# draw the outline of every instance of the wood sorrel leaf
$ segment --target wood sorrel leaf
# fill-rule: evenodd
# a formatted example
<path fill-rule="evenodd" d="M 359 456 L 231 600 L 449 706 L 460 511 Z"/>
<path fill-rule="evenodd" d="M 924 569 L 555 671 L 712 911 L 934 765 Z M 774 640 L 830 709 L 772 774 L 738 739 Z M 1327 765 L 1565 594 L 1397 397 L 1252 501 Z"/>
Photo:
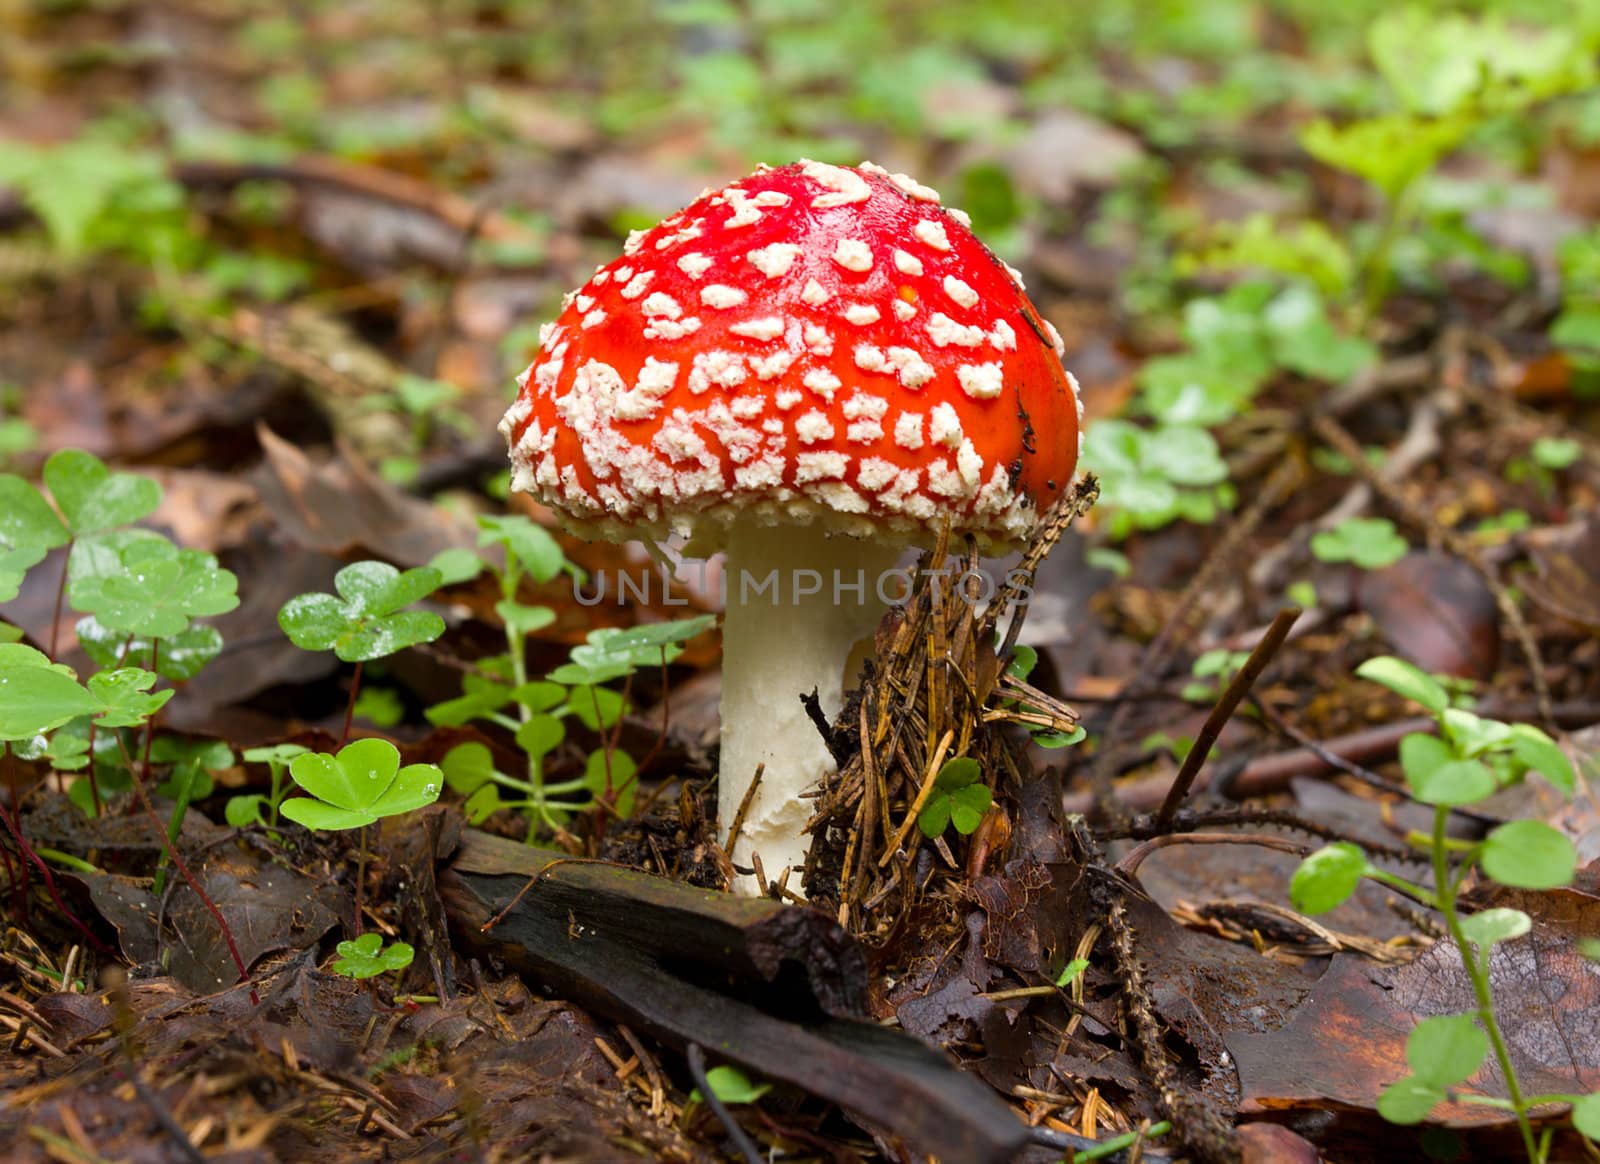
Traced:
<path fill-rule="evenodd" d="M 404 607 L 432 593 L 441 583 L 440 572 L 428 566 L 402 572 L 386 563 L 365 560 L 341 569 L 334 579 L 338 597 L 326 594 L 303 594 L 291 599 L 279 612 L 279 624 L 294 644 L 304 650 L 331 650 L 346 663 L 383 658 L 405 648 L 437 639 L 445 629 L 442 617 L 430 612 L 403 611 Z"/>
<path fill-rule="evenodd" d="M 281 810 L 284 816 L 314 830 L 335 830 L 362 827 L 387 816 L 397 815 L 430 804 L 438 797 L 443 778 L 439 768 L 429 763 L 399 767 L 399 749 L 384 739 L 362 739 L 349 744 L 336 754 L 310 753 L 295 757 L 290 766 L 291 778 L 314 799 L 297 798 L 283 802 Z"/>
<path fill-rule="evenodd" d="M 65 449 L 52 454 L 43 468 L 42 476 L 74 537 L 98 533 L 138 521 L 148 516 L 161 504 L 162 490 L 154 480 L 126 473 L 112 473 L 99 458 L 83 450 Z"/>
<path fill-rule="evenodd" d="M 0 644 L 0 740 L 23 740 L 54 729 L 77 717 L 94 713 L 102 708 L 100 701 L 80 685 L 71 669 L 64 665 L 54 664 L 41 652 L 21 644 Z"/>

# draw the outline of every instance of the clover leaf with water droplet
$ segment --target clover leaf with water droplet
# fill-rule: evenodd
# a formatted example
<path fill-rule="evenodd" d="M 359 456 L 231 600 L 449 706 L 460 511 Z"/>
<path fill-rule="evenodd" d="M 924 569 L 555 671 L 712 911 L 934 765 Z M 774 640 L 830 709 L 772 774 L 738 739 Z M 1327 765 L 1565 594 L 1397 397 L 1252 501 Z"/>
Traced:
<path fill-rule="evenodd" d="M 193 618 L 226 613 L 238 606 L 236 575 L 218 565 L 215 556 L 198 550 L 180 549 L 163 536 L 120 537 L 101 546 L 80 546 L 85 552 L 74 557 L 73 577 L 69 584 L 69 598 L 74 608 L 93 616 L 107 629 L 148 638 L 170 638 L 188 629 Z"/>
<path fill-rule="evenodd" d="M 155 673 L 138 668 L 128 667 L 93 674 L 87 681 L 87 691 L 103 708 L 97 719 L 99 726 L 110 728 L 134 727 L 142 724 L 177 693 L 171 688 L 156 692 L 150 692 L 158 677 Z"/>
<path fill-rule="evenodd" d="M 437 639 L 446 628 L 439 614 L 402 609 L 434 592 L 442 583 L 440 571 L 426 566 L 402 572 L 384 562 L 362 561 L 342 568 L 334 578 L 338 597 L 324 593 L 303 594 L 291 599 L 280 611 L 279 624 L 296 646 L 309 651 L 332 650 L 344 662 L 363 662 L 385 657 L 405 648 Z"/>
<path fill-rule="evenodd" d="M 127 473 L 112 473 L 98 457 L 80 449 L 64 449 L 50 456 L 42 471 L 43 480 L 64 516 L 67 528 L 74 538 L 103 532 L 138 521 L 150 515 L 161 504 L 162 490 L 154 480 Z"/>
<path fill-rule="evenodd" d="M 420 763 L 400 768 L 398 748 L 383 739 L 362 739 L 349 744 L 336 754 L 310 753 L 295 757 L 290 766 L 291 777 L 311 798 L 295 798 L 282 803 L 281 814 L 313 830 L 341 830 L 363 827 L 385 817 L 403 814 L 433 803 L 438 797 L 443 778 L 438 765 Z"/>
<path fill-rule="evenodd" d="M 65 665 L 52 663 L 42 652 L 22 644 L 0 644 L 0 740 L 25 740 L 54 729 L 77 717 L 92 714 L 100 709 L 100 702 L 79 684 L 73 671 Z"/>
<path fill-rule="evenodd" d="M 40 561 L 50 549 L 66 544 L 71 536 L 60 519 L 34 487 L 22 478 L 12 474 L 2 474 L 0 478 L 0 601 L 10 601 L 16 597 L 25 573 Z"/>
<path fill-rule="evenodd" d="M 155 672 L 174 683 L 187 682 L 221 653 L 223 638 L 216 628 L 205 624 L 192 624 L 179 633 L 162 639 L 155 654 Z M 103 667 L 115 666 L 120 661 L 125 665 L 150 669 L 153 642 L 148 636 L 130 635 L 105 626 L 91 615 L 76 623 L 76 633 L 80 644 L 94 662 Z"/>

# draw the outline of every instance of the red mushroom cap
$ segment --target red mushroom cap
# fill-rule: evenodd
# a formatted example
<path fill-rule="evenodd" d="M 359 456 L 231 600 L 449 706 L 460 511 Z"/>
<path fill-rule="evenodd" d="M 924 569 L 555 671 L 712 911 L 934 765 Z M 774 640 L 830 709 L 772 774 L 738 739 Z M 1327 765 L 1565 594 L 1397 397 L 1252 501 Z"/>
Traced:
<path fill-rule="evenodd" d="M 716 535 L 742 513 L 825 526 L 858 535 L 937 528 L 946 515 L 992 549 L 1016 543 L 1069 484 L 1079 454 L 1080 406 L 1073 377 L 1060 364 L 1061 339 L 1026 298 L 1018 276 L 977 241 L 960 211 L 942 209 L 933 190 L 869 164 L 850 169 L 806 161 L 757 173 L 701 198 L 648 231 L 631 234 L 621 258 L 600 268 L 541 332 L 541 349 L 501 427 L 511 447 L 515 488 L 531 492 L 582 529 L 608 536 Z"/>

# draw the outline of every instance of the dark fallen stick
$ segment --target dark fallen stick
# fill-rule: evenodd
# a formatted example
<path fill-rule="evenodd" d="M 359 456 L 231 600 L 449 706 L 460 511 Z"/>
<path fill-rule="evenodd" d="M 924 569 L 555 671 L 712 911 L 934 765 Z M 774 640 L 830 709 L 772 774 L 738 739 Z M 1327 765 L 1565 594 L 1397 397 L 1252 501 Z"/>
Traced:
<path fill-rule="evenodd" d="M 1028 1140 L 1028 1130 L 997 1093 L 912 1037 L 867 1020 L 867 966 L 861 949 L 825 915 L 809 909 L 703 890 L 615 866 L 569 859 L 470 831 L 462 852 L 439 877 L 447 912 L 464 943 L 502 959 L 557 994 L 680 1049 L 697 1043 L 719 1058 L 830 1100 L 951 1164 L 999 1164 L 1012 1158 Z"/>
<path fill-rule="evenodd" d="M 1280 610 L 1268 629 L 1251 652 L 1245 664 L 1233 677 L 1204 723 L 1193 745 L 1186 756 L 1158 813 L 1157 828 L 1166 829 L 1192 786 L 1195 778 L 1228 720 L 1287 637 L 1293 625 L 1303 612 L 1298 606 L 1291 606 Z"/>

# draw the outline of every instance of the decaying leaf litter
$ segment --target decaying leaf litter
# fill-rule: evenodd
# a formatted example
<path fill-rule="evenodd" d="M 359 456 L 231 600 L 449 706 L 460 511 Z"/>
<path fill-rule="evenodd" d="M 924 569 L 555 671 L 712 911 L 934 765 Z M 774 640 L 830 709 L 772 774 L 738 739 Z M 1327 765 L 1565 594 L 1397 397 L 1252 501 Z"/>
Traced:
<path fill-rule="evenodd" d="M 1013 1125 L 1042 1128 L 1037 1158 L 1159 1119 L 1175 1128 L 1144 1151 L 1313 1159 L 1291 1127 L 1332 1159 L 1388 1158 L 1401 1131 L 1376 1114 L 1377 1093 L 1406 1071 L 1405 1036 L 1418 1020 L 1469 1006 L 1465 980 L 1430 913 L 1370 883 L 1336 913 L 1309 919 L 1286 904 L 1297 856 L 1344 837 L 1402 875 L 1420 876 L 1404 839 L 1429 813 L 1403 796 L 1391 762 L 1416 709 L 1354 675 L 1361 661 L 1386 652 L 1476 682 L 1480 714 L 1545 726 L 1587 765 L 1595 720 L 1594 419 L 1583 392 L 1580 237 L 1594 159 L 1559 98 L 1524 177 L 1551 190 L 1557 212 L 1474 211 L 1475 252 L 1451 219 L 1417 220 L 1429 278 L 1399 277 L 1361 333 L 1376 357 L 1363 364 L 1302 295 L 1252 299 L 1204 264 L 1180 279 L 1165 268 L 1187 210 L 1228 222 L 1305 212 L 1358 234 L 1373 212 L 1358 184 L 1299 153 L 1292 124 L 1323 108 L 1304 93 L 1233 119 L 1202 100 L 1237 48 L 1183 42 L 1097 64 L 1144 92 L 1173 60 L 1190 68 L 1188 125 L 1158 124 L 1134 107 L 1023 98 L 1019 77 L 1068 73 L 1060 59 L 927 83 L 913 134 L 883 109 L 854 125 L 862 156 L 893 157 L 979 206 L 997 181 L 1014 201 L 1015 250 L 1101 425 L 1132 398 L 1168 427 L 1161 386 L 1206 381 L 1213 347 L 1259 392 L 1252 406 L 1214 417 L 1233 506 L 1182 441 L 1099 462 L 1105 497 L 1038 568 L 1020 638 L 1040 659 L 1023 679 L 988 612 L 925 591 L 878 635 L 878 666 L 829 734 L 842 777 L 814 800 L 813 931 L 759 911 L 739 922 L 751 952 L 723 965 L 669 946 L 616 948 L 548 905 L 594 885 L 650 908 L 699 918 L 672 888 L 605 874 L 621 864 L 682 885 L 717 886 L 728 873 L 714 830 L 715 655 L 703 637 L 667 668 L 639 668 L 607 745 L 642 762 L 634 816 L 573 821 L 543 873 L 488 873 L 451 793 L 437 809 L 372 826 L 362 895 L 354 835 L 226 827 L 224 801 L 269 779 L 239 752 L 285 740 L 330 752 L 342 735 L 352 668 L 286 641 L 277 611 L 359 559 L 415 570 L 477 541 L 474 513 L 503 511 L 479 487 L 504 464 L 494 424 L 552 302 L 632 226 L 673 209 L 803 135 L 788 111 L 730 128 L 724 107 L 695 105 L 735 52 L 686 41 L 669 134 L 629 133 L 610 108 L 592 122 L 551 96 L 590 82 L 576 65 L 494 63 L 527 14 L 512 3 L 471 14 L 398 4 L 388 18 L 326 12 L 272 25 L 270 13 L 161 5 L 18 13 L 16 42 L 29 51 L 5 132 L 27 142 L 75 142 L 134 97 L 290 145 L 274 161 L 177 160 L 112 144 L 155 175 L 117 178 L 134 194 L 159 188 L 208 252 L 156 261 L 136 243 L 175 224 L 136 206 L 100 215 L 69 245 L 38 230 L 26 198 L 0 194 L 0 370 L 7 412 L 37 436 L 7 447 L 8 468 L 34 478 L 47 452 L 80 447 L 164 486 L 153 522 L 238 574 L 240 605 L 212 620 L 227 647 L 159 711 L 162 735 L 230 749 L 173 841 L 232 930 L 233 952 L 184 878 L 155 885 L 165 848 L 138 809 L 87 819 L 43 761 L 6 755 L 9 821 L 51 859 L 49 878 L 6 839 L 12 915 L 4 949 L 8 1152 L 20 1158 L 434 1156 L 713 1159 L 740 1150 L 731 1130 L 798 1156 L 1009 1153 Z M 1497 947 L 1490 974 L 1531 1092 L 1592 1091 L 1590 873 L 1568 888 L 1486 894 L 1531 915 L 1530 935 Z M 481 575 L 429 601 L 449 631 L 374 668 L 401 715 L 355 722 L 425 764 L 471 742 L 509 769 L 521 756 L 495 725 L 431 726 L 421 711 L 458 696 L 502 635 L 495 588 Z M 528 674 L 549 675 L 598 626 L 669 621 L 716 607 L 691 578 L 669 604 L 582 606 L 563 578 L 518 591 L 555 614 L 528 642 Z M 719 975 L 767 1042 L 742 1067 L 781 1086 L 720 1116 L 691 1098 L 694 1059 L 718 1065 Z M 56 607 L 61 549 L 27 572 L 4 618 L 87 675 L 76 615 Z M 976 831 L 926 837 L 915 823 L 944 759 L 977 757 L 994 802 Z M 332 48 L 283 81 L 283 37 L 369 38 L 448 79 L 421 102 L 391 75 Z M 863 1019 L 940 1047 L 1015 1112 L 1012 1126 L 930 1064 L 889 1079 Z M 1590 857 L 1591 812 L 1529 786 L 1452 819 L 1463 841 L 1512 816 L 1552 820 Z M 1518 1150 L 1506 1113 L 1458 1103 L 1436 1112 L 1430 1148 L 1484 1159 Z M 360 928 L 415 948 L 410 968 L 374 987 L 332 972 L 335 944 Z M 1246 4 L 1250 51 L 1290 61 L 1333 50 L 1313 21 Z M 1131 488 L 1164 454 L 1196 472 L 1170 481 L 1192 521 L 1141 529 Z M 1314 597 L 1247 692 L 1228 687 L 1297 583 Z M 1241 696 L 1183 805 L 1162 808 L 1211 707 Z M 805 1096 L 812 1061 L 884 1088 L 854 1108 Z M 566 556 L 594 574 L 652 569 L 629 549 L 561 540 Z M 1493 183 L 1512 171 L 1491 149 L 1452 160 L 1451 181 Z M 896 1124 L 893 1086 L 946 1097 L 931 1122 Z M 570 965 L 523 965 L 504 926 L 580 956 Z M 577 772 L 602 734 L 580 727 L 548 760 L 557 778 Z M 790 51 L 785 21 L 746 14 L 748 51 Z M 603 996 L 648 954 L 660 988 L 632 1000 Z M 514 879 L 488 928 L 463 903 L 495 877 Z M 1058 752 L 1027 745 L 1027 730 L 1068 733 L 1081 721 L 1088 740 Z M 131 45 L 65 84 L 82 43 Z M 1018 127 L 1027 146 L 1007 153 L 962 116 Z M 307 77 L 339 115 L 328 128 L 306 114 Z M 1263 263 L 1248 228 L 1214 243 Z M 847 115 L 813 93 L 790 100 L 848 127 Z M 1247 331 L 1252 312 L 1268 321 L 1266 371 Z M 409 142 L 372 133 L 372 117 L 414 126 Z M 504 811 L 484 826 L 520 839 L 526 822 Z M 1177 294 L 1207 303 L 1173 329 Z M 1223 181 L 1215 159 L 1238 158 L 1247 181 Z M 1160 172 L 1120 179 L 1108 157 Z M 684 1001 L 682 1030 L 652 1009 Z M 971 553 L 954 538 L 928 564 Z M 849 1028 L 830 1049 L 803 1040 Z M 230 988 L 235 952 L 252 973 Z M 437 19 L 458 38 L 439 53 Z"/>

